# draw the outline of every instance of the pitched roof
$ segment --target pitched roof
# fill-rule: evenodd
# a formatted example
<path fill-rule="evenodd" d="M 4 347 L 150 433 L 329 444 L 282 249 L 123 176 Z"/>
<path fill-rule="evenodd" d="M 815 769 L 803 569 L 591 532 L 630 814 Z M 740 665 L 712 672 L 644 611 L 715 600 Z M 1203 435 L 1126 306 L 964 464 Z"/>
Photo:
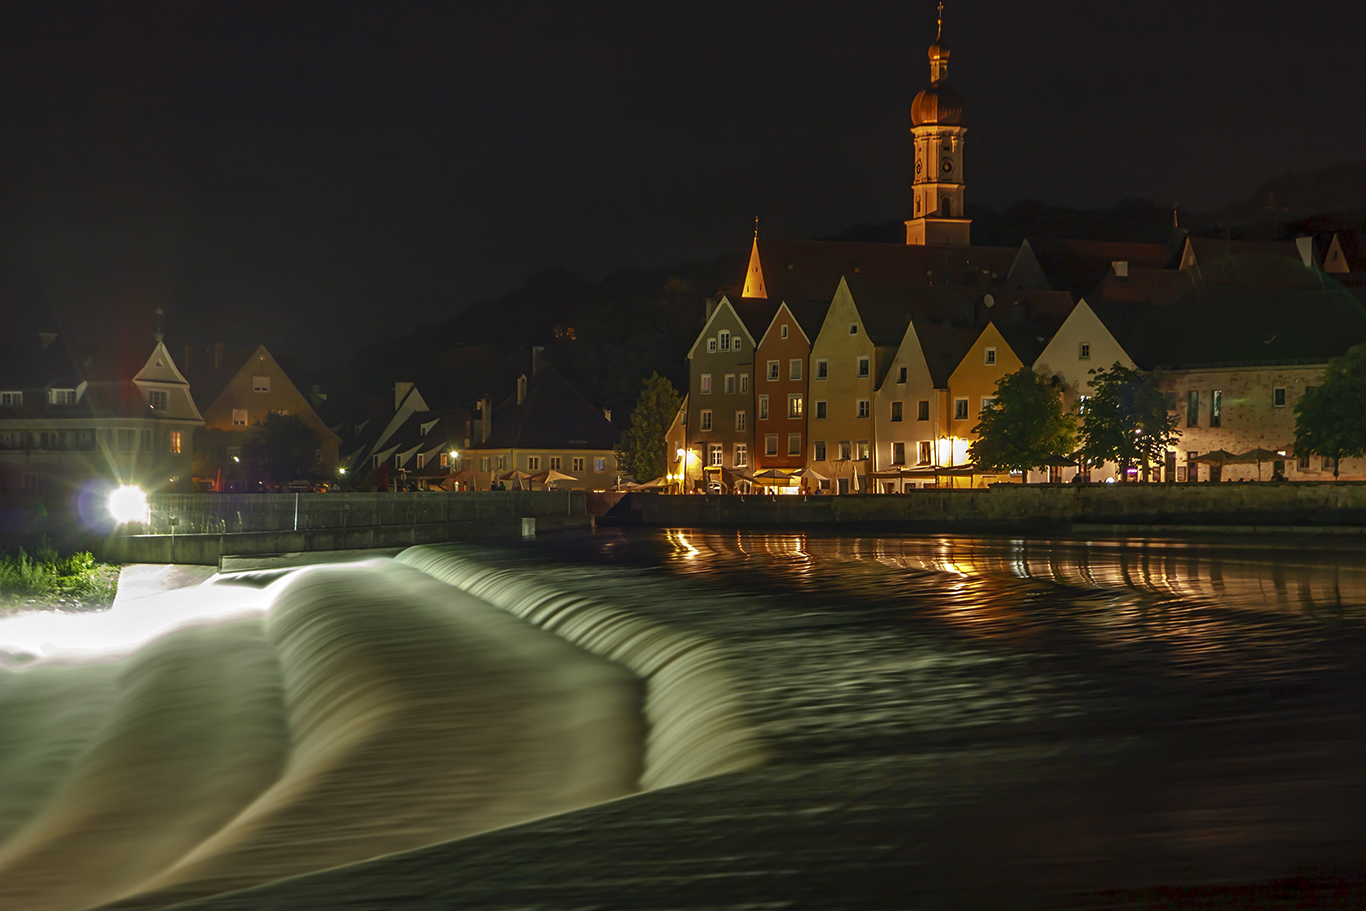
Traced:
<path fill-rule="evenodd" d="M 494 412 L 493 426 L 488 440 L 471 449 L 561 449 L 606 450 L 614 448 L 619 434 L 605 416 L 565 380 L 553 366 L 547 365 L 529 381 L 526 396 L 520 404 L 509 404 Z"/>
<path fill-rule="evenodd" d="M 1028 242 L 1042 270 L 1053 288 L 1082 293 L 1090 292 L 1112 270 L 1112 263 L 1119 261 L 1128 263 L 1130 268 L 1163 268 L 1172 257 L 1165 244 L 1125 243 L 1047 238 L 1031 238 Z"/>

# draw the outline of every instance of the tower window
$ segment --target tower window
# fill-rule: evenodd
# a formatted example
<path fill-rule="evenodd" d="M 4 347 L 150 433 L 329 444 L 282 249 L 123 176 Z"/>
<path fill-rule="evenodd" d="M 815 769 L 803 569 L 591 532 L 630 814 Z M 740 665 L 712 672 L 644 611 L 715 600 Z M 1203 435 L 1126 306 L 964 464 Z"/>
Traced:
<path fill-rule="evenodd" d="M 940 217 L 945 218 L 951 217 L 951 201 L 950 197 L 942 197 L 940 205 Z"/>

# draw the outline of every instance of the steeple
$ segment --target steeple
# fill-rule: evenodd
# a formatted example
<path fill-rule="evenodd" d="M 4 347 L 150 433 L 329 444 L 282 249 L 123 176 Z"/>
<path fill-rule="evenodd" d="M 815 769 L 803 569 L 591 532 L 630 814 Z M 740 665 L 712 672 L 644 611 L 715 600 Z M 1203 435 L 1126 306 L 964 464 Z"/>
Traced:
<path fill-rule="evenodd" d="M 929 47 L 928 54 L 930 60 L 931 74 L 931 82 L 936 83 L 946 78 L 950 49 L 947 43 L 943 41 L 943 5 L 941 1 L 938 6 L 938 22 L 936 38 L 933 44 Z"/>
<path fill-rule="evenodd" d="M 767 299 L 767 295 L 762 271 L 762 267 L 758 245 L 758 218 L 756 215 L 752 248 L 741 297 Z"/>
<path fill-rule="evenodd" d="M 928 49 L 931 81 L 929 86 L 917 94 L 911 105 L 911 129 L 914 147 L 914 170 L 911 187 L 911 219 L 906 222 L 908 244 L 965 246 L 969 243 L 970 221 L 964 215 L 963 141 L 966 131 L 966 107 L 962 97 L 946 78 L 950 50 L 943 34 L 943 2 L 939 5 L 936 38 Z"/>

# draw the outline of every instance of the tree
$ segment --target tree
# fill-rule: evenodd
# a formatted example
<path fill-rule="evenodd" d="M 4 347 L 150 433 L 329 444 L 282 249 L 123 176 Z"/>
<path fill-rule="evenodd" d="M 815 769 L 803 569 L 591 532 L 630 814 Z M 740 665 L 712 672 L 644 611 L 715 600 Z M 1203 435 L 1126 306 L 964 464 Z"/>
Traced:
<path fill-rule="evenodd" d="M 1090 370 L 1093 378 L 1089 383 L 1095 392 L 1082 405 L 1081 452 L 1086 460 L 1093 463 L 1112 461 L 1120 465 L 1122 478 L 1127 480 L 1127 469 L 1135 462 L 1141 463 L 1145 471 L 1151 462 L 1161 461 L 1165 453 L 1180 437 L 1177 427 L 1177 416 L 1169 410 L 1168 400 L 1153 377 L 1115 362 L 1107 371 Z"/>
<path fill-rule="evenodd" d="M 1042 376 L 1026 367 L 1000 378 L 996 385 L 996 397 L 982 408 L 977 426 L 972 429 L 978 438 L 967 450 L 971 460 L 984 470 L 1010 469 L 1023 472 L 1043 464 L 1049 457 L 1067 455 L 1075 449 L 1077 422 L 1064 406 L 1059 388 L 1053 379 Z"/>
<path fill-rule="evenodd" d="M 681 398 L 671 383 L 656 372 L 641 382 L 641 389 L 628 426 L 616 451 L 617 461 L 638 481 L 644 482 L 665 475 L 668 465 L 665 436 L 680 408 Z"/>
<path fill-rule="evenodd" d="M 252 432 L 242 445 L 241 456 L 247 470 L 275 486 L 298 480 L 314 480 L 321 477 L 320 446 L 320 435 L 297 415 L 273 411 L 257 422 Z"/>
<path fill-rule="evenodd" d="M 1366 455 L 1366 345 L 1357 345 L 1347 351 L 1344 357 L 1331 359 L 1318 387 L 1308 387 L 1295 407 L 1296 420 L 1294 445 L 1296 453 L 1315 453 L 1334 460 L 1334 478 L 1338 478 L 1340 458 Z"/>

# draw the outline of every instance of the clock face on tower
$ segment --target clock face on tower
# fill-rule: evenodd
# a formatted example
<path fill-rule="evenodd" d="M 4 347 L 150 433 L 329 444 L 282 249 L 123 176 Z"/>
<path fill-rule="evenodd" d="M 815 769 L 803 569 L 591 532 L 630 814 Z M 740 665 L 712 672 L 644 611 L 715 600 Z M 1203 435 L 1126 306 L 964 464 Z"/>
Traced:
<path fill-rule="evenodd" d="M 953 163 L 952 159 L 947 157 L 942 160 L 941 168 L 944 173 L 950 173 L 953 169 Z"/>
<path fill-rule="evenodd" d="M 922 169 L 922 160 L 917 157 L 915 163 L 915 171 L 917 175 L 921 173 Z"/>

